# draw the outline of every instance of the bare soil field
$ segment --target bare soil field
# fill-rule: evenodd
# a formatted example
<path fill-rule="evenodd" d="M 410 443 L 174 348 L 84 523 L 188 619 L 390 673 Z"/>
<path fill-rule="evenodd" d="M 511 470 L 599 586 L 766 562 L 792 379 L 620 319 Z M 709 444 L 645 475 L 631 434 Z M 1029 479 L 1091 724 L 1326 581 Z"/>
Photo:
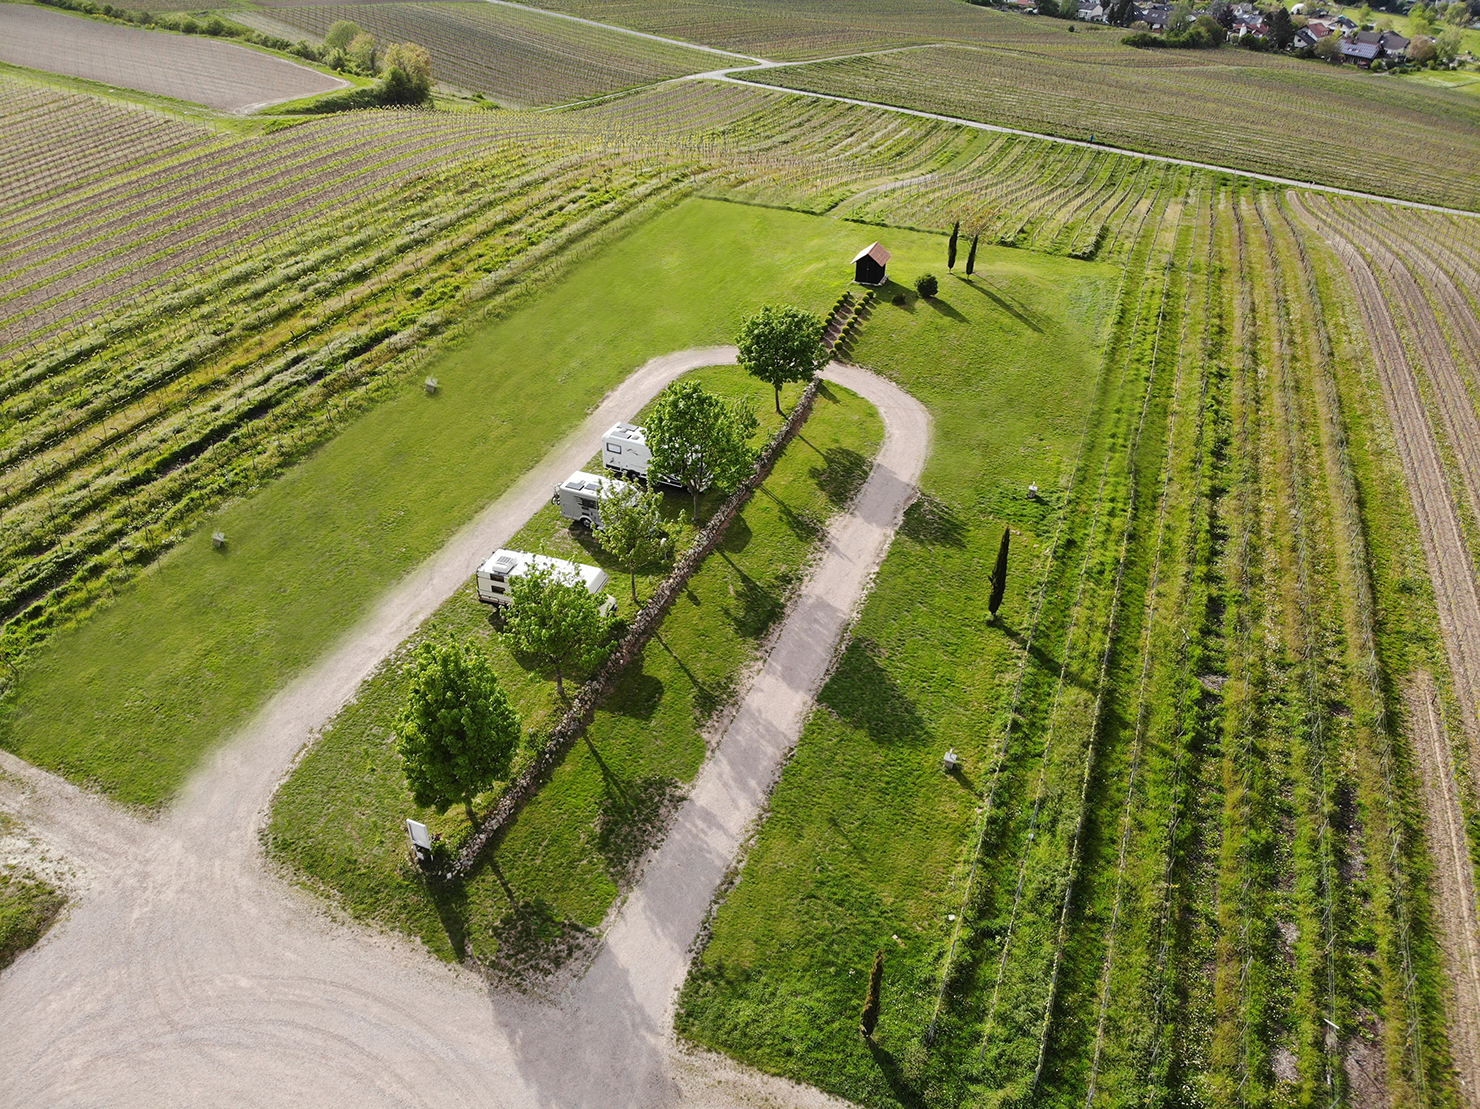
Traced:
<path fill-rule="evenodd" d="M 30 6 L 7 4 L 0 8 L 0 62 L 69 75 L 243 114 L 269 104 L 347 87 L 347 81 L 247 48 L 198 37 L 170 34 L 112 25 Z"/>

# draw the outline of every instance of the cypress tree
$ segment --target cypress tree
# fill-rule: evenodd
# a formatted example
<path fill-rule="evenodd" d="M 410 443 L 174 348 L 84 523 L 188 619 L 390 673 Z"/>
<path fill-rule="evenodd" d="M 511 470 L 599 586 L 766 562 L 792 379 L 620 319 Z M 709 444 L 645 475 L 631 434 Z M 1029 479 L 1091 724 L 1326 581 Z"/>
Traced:
<path fill-rule="evenodd" d="M 1005 527 L 992 577 L 992 589 L 989 602 L 989 610 L 994 620 L 1005 593 L 1010 535 L 1010 529 Z"/>
<path fill-rule="evenodd" d="M 948 269 L 953 269 L 957 255 L 960 221 L 956 220 L 948 244 Z"/>
<path fill-rule="evenodd" d="M 877 950 L 875 956 L 871 973 L 868 992 L 861 1014 L 861 1031 L 865 1039 L 871 1039 L 878 1021 L 884 962 L 883 950 Z"/>
<path fill-rule="evenodd" d="M 965 272 L 968 277 L 974 273 L 974 267 L 978 244 L 979 236 L 979 232 L 973 235 L 965 265 Z"/>

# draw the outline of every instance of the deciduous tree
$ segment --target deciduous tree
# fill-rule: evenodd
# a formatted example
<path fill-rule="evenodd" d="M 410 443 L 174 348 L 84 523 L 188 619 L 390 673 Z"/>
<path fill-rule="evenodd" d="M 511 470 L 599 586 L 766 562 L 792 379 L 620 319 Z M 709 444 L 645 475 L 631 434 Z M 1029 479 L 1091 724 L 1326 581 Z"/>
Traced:
<path fill-rule="evenodd" d="M 416 650 L 406 703 L 395 725 L 396 747 L 402 758 L 407 782 L 416 803 L 441 813 L 458 801 L 464 805 L 469 823 L 474 821 L 472 799 L 506 775 L 520 736 L 520 721 L 483 653 L 474 644 L 424 643 Z"/>
<path fill-rule="evenodd" d="M 613 483 L 604 487 L 600 502 L 600 526 L 594 534 L 595 541 L 629 575 L 633 604 L 638 602 L 635 584 L 635 572 L 651 564 L 670 561 L 673 553 L 673 544 L 660 513 L 661 497 L 656 491 L 645 492 L 631 485 Z"/>
<path fill-rule="evenodd" d="M 332 24 L 325 36 L 324 43 L 327 48 L 332 49 L 347 50 L 353 40 L 363 32 L 355 23 L 341 19 Z"/>
<path fill-rule="evenodd" d="M 347 53 L 365 75 L 373 75 L 377 72 L 376 59 L 376 40 L 371 34 L 361 33 L 354 37 L 346 49 Z"/>
<path fill-rule="evenodd" d="M 821 344 L 825 326 L 821 319 L 798 308 L 787 306 L 765 306 L 742 323 L 737 340 L 739 363 L 752 375 L 774 387 L 776 412 L 780 415 L 779 394 L 781 387 L 786 383 L 809 381 L 826 365 L 828 354 Z"/>
<path fill-rule="evenodd" d="M 380 94 L 381 103 L 388 106 L 408 106 L 425 103 L 431 98 L 432 73 L 430 52 L 416 43 L 395 43 L 387 47 L 381 65 L 382 77 Z"/>
<path fill-rule="evenodd" d="M 691 492 L 693 499 L 692 518 L 697 522 L 699 494 L 712 487 L 728 493 L 738 488 L 753 467 L 756 453 L 749 442 L 759 424 L 753 412 L 740 401 L 730 402 L 708 392 L 697 382 L 690 380 L 673 383 L 659 395 L 646 422 L 646 440 L 651 451 L 650 472 L 677 481 Z"/>
<path fill-rule="evenodd" d="M 600 612 L 601 600 L 589 592 L 583 583 L 561 575 L 547 565 L 537 565 L 510 580 L 510 601 L 504 631 L 518 651 L 531 657 L 540 667 L 554 670 L 559 696 L 564 697 L 563 677 L 567 672 L 591 670 L 602 662 L 610 651 L 610 625 Z"/>

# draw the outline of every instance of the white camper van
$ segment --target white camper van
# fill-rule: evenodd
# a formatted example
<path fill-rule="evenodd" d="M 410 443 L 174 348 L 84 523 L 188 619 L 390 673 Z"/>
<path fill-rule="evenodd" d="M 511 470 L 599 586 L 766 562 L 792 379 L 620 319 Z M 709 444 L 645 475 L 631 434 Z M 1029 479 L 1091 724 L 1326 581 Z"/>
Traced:
<path fill-rule="evenodd" d="M 593 596 L 600 596 L 608 581 L 608 574 L 600 568 L 545 556 L 499 548 L 477 570 L 475 577 L 478 600 L 482 602 L 504 608 L 512 603 L 509 595 L 511 579 L 515 578 L 536 566 L 547 566 L 557 574 L 569 580 L 581 582 Z M 602 616 L 609 616 L 615 609 L 617 601 L 609 595 L 604 597 L 601 607 Z"/>
<path fill-rule="evenodd" d="M 608 471 L 632 481 L 640 481 L 652 485 L 663 485 L 675 488 L 687 488 L 682 481 L 669 476 L 650 473 L 651 451 L 647 444 L 645 428 L 620 421 L 603 436 L 602 462 Z M 707 482 L 701 486 L 700 493 L 708 488 Z"/>
<path fill-rule="evenodd" d="M 652 451 L 646 445 L 645 428 L 619 421 L 603 437 L 603 463 L 607 469 L 632 480 L 647 480 Z"/>
<path fill-rule="evenodd" d="M 630 487 L 627 483 L 608 477 L 577 471 L 563 482 L 555 486 L 552 500 L 559 508 L 563 517 L 580 526 L 592 529 L 600 526 L 600 500 L 602 496 L 625 493 Z"/>

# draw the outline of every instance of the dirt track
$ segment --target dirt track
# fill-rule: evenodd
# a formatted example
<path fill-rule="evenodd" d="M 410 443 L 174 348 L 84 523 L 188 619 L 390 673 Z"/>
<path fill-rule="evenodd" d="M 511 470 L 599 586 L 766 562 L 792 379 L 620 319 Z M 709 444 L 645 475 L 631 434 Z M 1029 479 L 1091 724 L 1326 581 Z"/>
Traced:
<path fill-rule="evenodd" d="M 205 37 L 170 34 L 115 25 L 21 4 L 4 4 L 0 6 L 0 61 L 197 103 L 216 109 L 242 114 L 278 102 L 347 87 L 348 82 L 274 56 Z"/>
<path fill-rule="evenodd" d="M 467 577 L 468 568 L 544 503 L 550 484 L 586 460 L 592 438 L 688 368 L 734 360 L 734 348 L 712 348 L 657 358 L 638 370 L 534 470 L 390 594 L 370 619 L 311 673 L 283 692 L 194 779 L 174 809 L 150 826 L 10 757 L 0 757 L 0 803 L 50 846 L 78 860 L 88 878 L 70 918 L 0 978 L 0 1104 L 18 1106 L 314 1105 L 547 1107 L 837 1105 L 819 1092 L 756 1075 L 722 1059 L 678 1050 L 670 1034 L 673 991 L 687 969 L 687 952 L 712 894 L 794 742 L 838 643 L 911 498 L 929 448 L 929 414 L 898 388 L 855 368 L 832 365 L 826 374 L 876 403 L 885 421 L 885 443 L 851 513 L 831 523 L 822 554 L 724 737 L 612 928 L 591 972 L 555 1005 L 490 992 L 478 976 L 434 961 L 413 944 L 329 919 L 310 898 L 264 870 L 256 835 L 271 795 L 300 745 L 352 695 L 365 675 Z"/>

